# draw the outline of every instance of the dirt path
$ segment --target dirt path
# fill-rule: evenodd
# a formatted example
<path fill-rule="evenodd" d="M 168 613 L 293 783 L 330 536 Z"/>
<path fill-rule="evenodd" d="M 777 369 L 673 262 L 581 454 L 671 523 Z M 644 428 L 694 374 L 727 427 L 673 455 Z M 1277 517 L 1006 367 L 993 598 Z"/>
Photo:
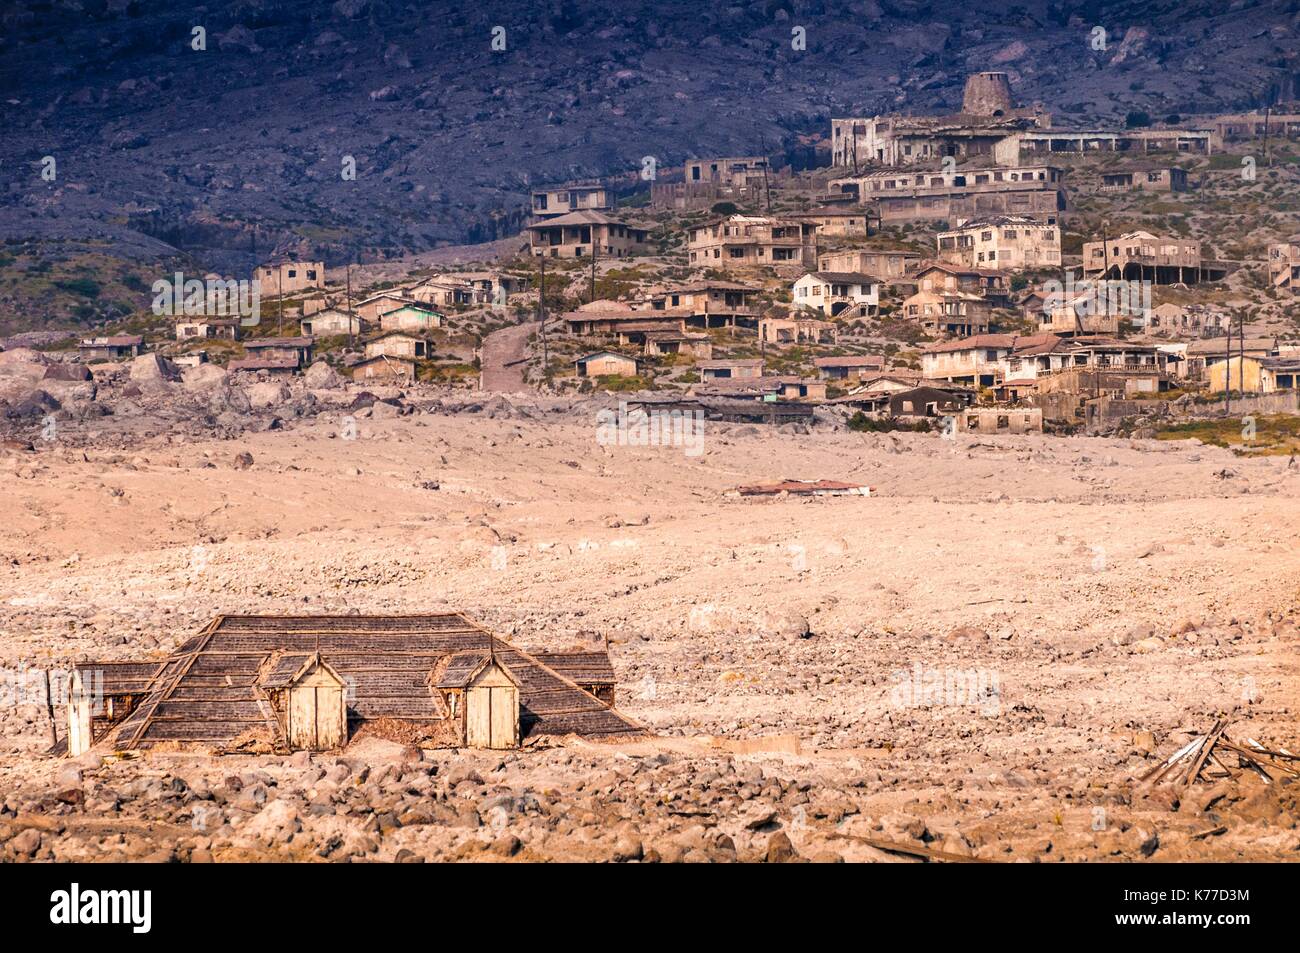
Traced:
<path fill-rule="evenodd" d="M 529 336 L 540 327 L 536 321 L 495 331 L 484 338 L 481 350 L 481 366 L 480 389 L 487 391 L 514 393 L 525 392 L 530 389 L 524 380 L 525 360 Z"/>

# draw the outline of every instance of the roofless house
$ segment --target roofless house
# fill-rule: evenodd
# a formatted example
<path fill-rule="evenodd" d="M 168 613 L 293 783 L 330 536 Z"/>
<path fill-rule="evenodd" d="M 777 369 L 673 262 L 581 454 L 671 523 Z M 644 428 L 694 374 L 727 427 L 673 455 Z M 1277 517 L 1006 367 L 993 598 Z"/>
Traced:
<path fill-rule="evenodd" d="M 518 649 L 457 613 L 408 616 L 219 616 L 167 658 L 151 662 L 87 662 L 74 667 L 68 709 L 68 731 L 54 751 L 75 756 L 96 747 L 117 751 L 198 747 L 220 753 L 339 749 L 363 733 L 428 747 L 511 748 L 541 736 L 613 737 L 644 733 L 641 727 L 614 709 L 614 673 L 606 650 L 532 653 Z"/>

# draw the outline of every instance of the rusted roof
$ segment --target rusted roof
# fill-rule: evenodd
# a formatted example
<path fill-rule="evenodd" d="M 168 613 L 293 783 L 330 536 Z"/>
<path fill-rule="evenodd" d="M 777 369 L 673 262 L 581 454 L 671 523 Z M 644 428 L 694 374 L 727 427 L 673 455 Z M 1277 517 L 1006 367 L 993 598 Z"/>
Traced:
<path fill-rule="evenodd" d="M 828 480 L 806 481 L 788 479 L 775 483 L 744 486 L 737 487 L 733 492 L 741 496 L 764 496 L 785 493 L 796 495 L 870 495 L 870 486 Z"/>
<path fill-rule="evenodd" d="M 313 345 L 315 338 L 308 336 L 297 336 L 293 337 L 271 337 L 246 340 L 243 345 L 247 351 L 261 348 L 282 347 L 307 347 Z"/>
<path fill-rule="evenodd" d="M 540 662 L 561 675 L 579 684 L 615 684 L 615 674 L 608 653 L 603 651 L 595 652 L 588 651 L 574 652 L 544 652 L 536 651 L 531 654 Z"/>
<path fill-rule="evenodd" d="M 221 749 L 236 746 L 241 738 L 257 731 L 282 744 L 280 723 L 270 704 L 269 687 L 288 685 L 286 673 L 300 670 L 305 659 L 316 654 L 349 684 L 348 718 L 355 722 L 384 718 L 427 724 L 445 721 L 449 714 L 433 682 L 446 680 L 452 667 L 463 668 L 471 657 L 492 654 L 520 685 L 520 727 L 523 735 L 609 735 L 639 733 L 643 729 L 546 664 L 494 636 L 458 613 L 406 616 L 220 616 L 161 663 L 148 683 L 148 695 L 126 719 L 113 727 L 105 741 L 118 750 L 144 749 L 165 742 L 194 743 Z"/>
<path fill-rule="evenodd" d="M 813 359 L 814 366 L 821 368 L 838 367 L 862 367 L 883 368 L 885 363 L 884 357 L 880 355 L 853 355 L 851 356 L 827 357 Z"/>
<path fill-rule="evenodd" d="M 112 695 L 138 694 L 146 691 L 163 665 L 162 661 L 145 662 L 97 661 L 88 661 L 75 664 L 73 669 L 86 687 L 97 689 L 105 696 Z"/>

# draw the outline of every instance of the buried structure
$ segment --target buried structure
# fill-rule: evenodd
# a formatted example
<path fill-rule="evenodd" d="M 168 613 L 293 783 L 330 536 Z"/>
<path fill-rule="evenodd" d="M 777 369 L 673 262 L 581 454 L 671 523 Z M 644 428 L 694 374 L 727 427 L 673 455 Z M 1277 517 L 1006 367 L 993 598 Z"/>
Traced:
<path fill-rule="evenodd" d="M 364 734 L 430 747 L 512 748 L 534 737 L 574 735 L 607 738 L 644 733 L 644 729 L 614 709 L 614 673 L 605 648 L 531 654 L 506 643 L 458 613 L 411 616 L 219 616 L 167 658 L 151 662 L 87 662 L 75 667 L 70 684 L 67 733 L 53 751 L 75 756 L 95 747 L 116 751 L 201 748 L 223 753 L 337 749 Z"/>

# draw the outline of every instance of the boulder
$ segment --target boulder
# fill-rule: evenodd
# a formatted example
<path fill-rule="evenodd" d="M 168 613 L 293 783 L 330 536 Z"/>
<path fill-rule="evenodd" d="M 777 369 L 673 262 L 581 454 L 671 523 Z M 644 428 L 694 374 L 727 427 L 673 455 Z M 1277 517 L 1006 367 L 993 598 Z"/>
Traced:
<path fill-rule="evenodd" d="M 134 358 L 129 367 L 129 379 L 139 384 L 155 384 L 181 381 L 181 372 L 177 366 L 156 352 L 149 352 Z"/>
<path fill-rule="evenodd" d="M 315 361 L 304 373 L 303 378 L 305 386 L 310 390 L 334 390 L 344 387 L 345 379 L 330 365 L 323 361 Z"/>
<path fill-rule="evenodd" d="M 184 388 L 188 391 L 199 391 L 224 385 L 228 376 L 226 370 L 214 364 L 200 364 L 193 367 L 187 368 L 182 371 L 182 380 Z"/>
<path fill-rule="evenodd" d="M 288 387 L 283 382 L 275 381 L 265 381 L 251 384 L 245 388 L 250 407 L 254 410 L 261 410 L 279 407 L 288 401 L 291 395 Z"/>
<path fill-rule="evenodd" d="M 24 364 L 47 365 L 53 362 L 44 354 L 31 348 L 18 347 L 0 352 L 0 365 Z"/>

